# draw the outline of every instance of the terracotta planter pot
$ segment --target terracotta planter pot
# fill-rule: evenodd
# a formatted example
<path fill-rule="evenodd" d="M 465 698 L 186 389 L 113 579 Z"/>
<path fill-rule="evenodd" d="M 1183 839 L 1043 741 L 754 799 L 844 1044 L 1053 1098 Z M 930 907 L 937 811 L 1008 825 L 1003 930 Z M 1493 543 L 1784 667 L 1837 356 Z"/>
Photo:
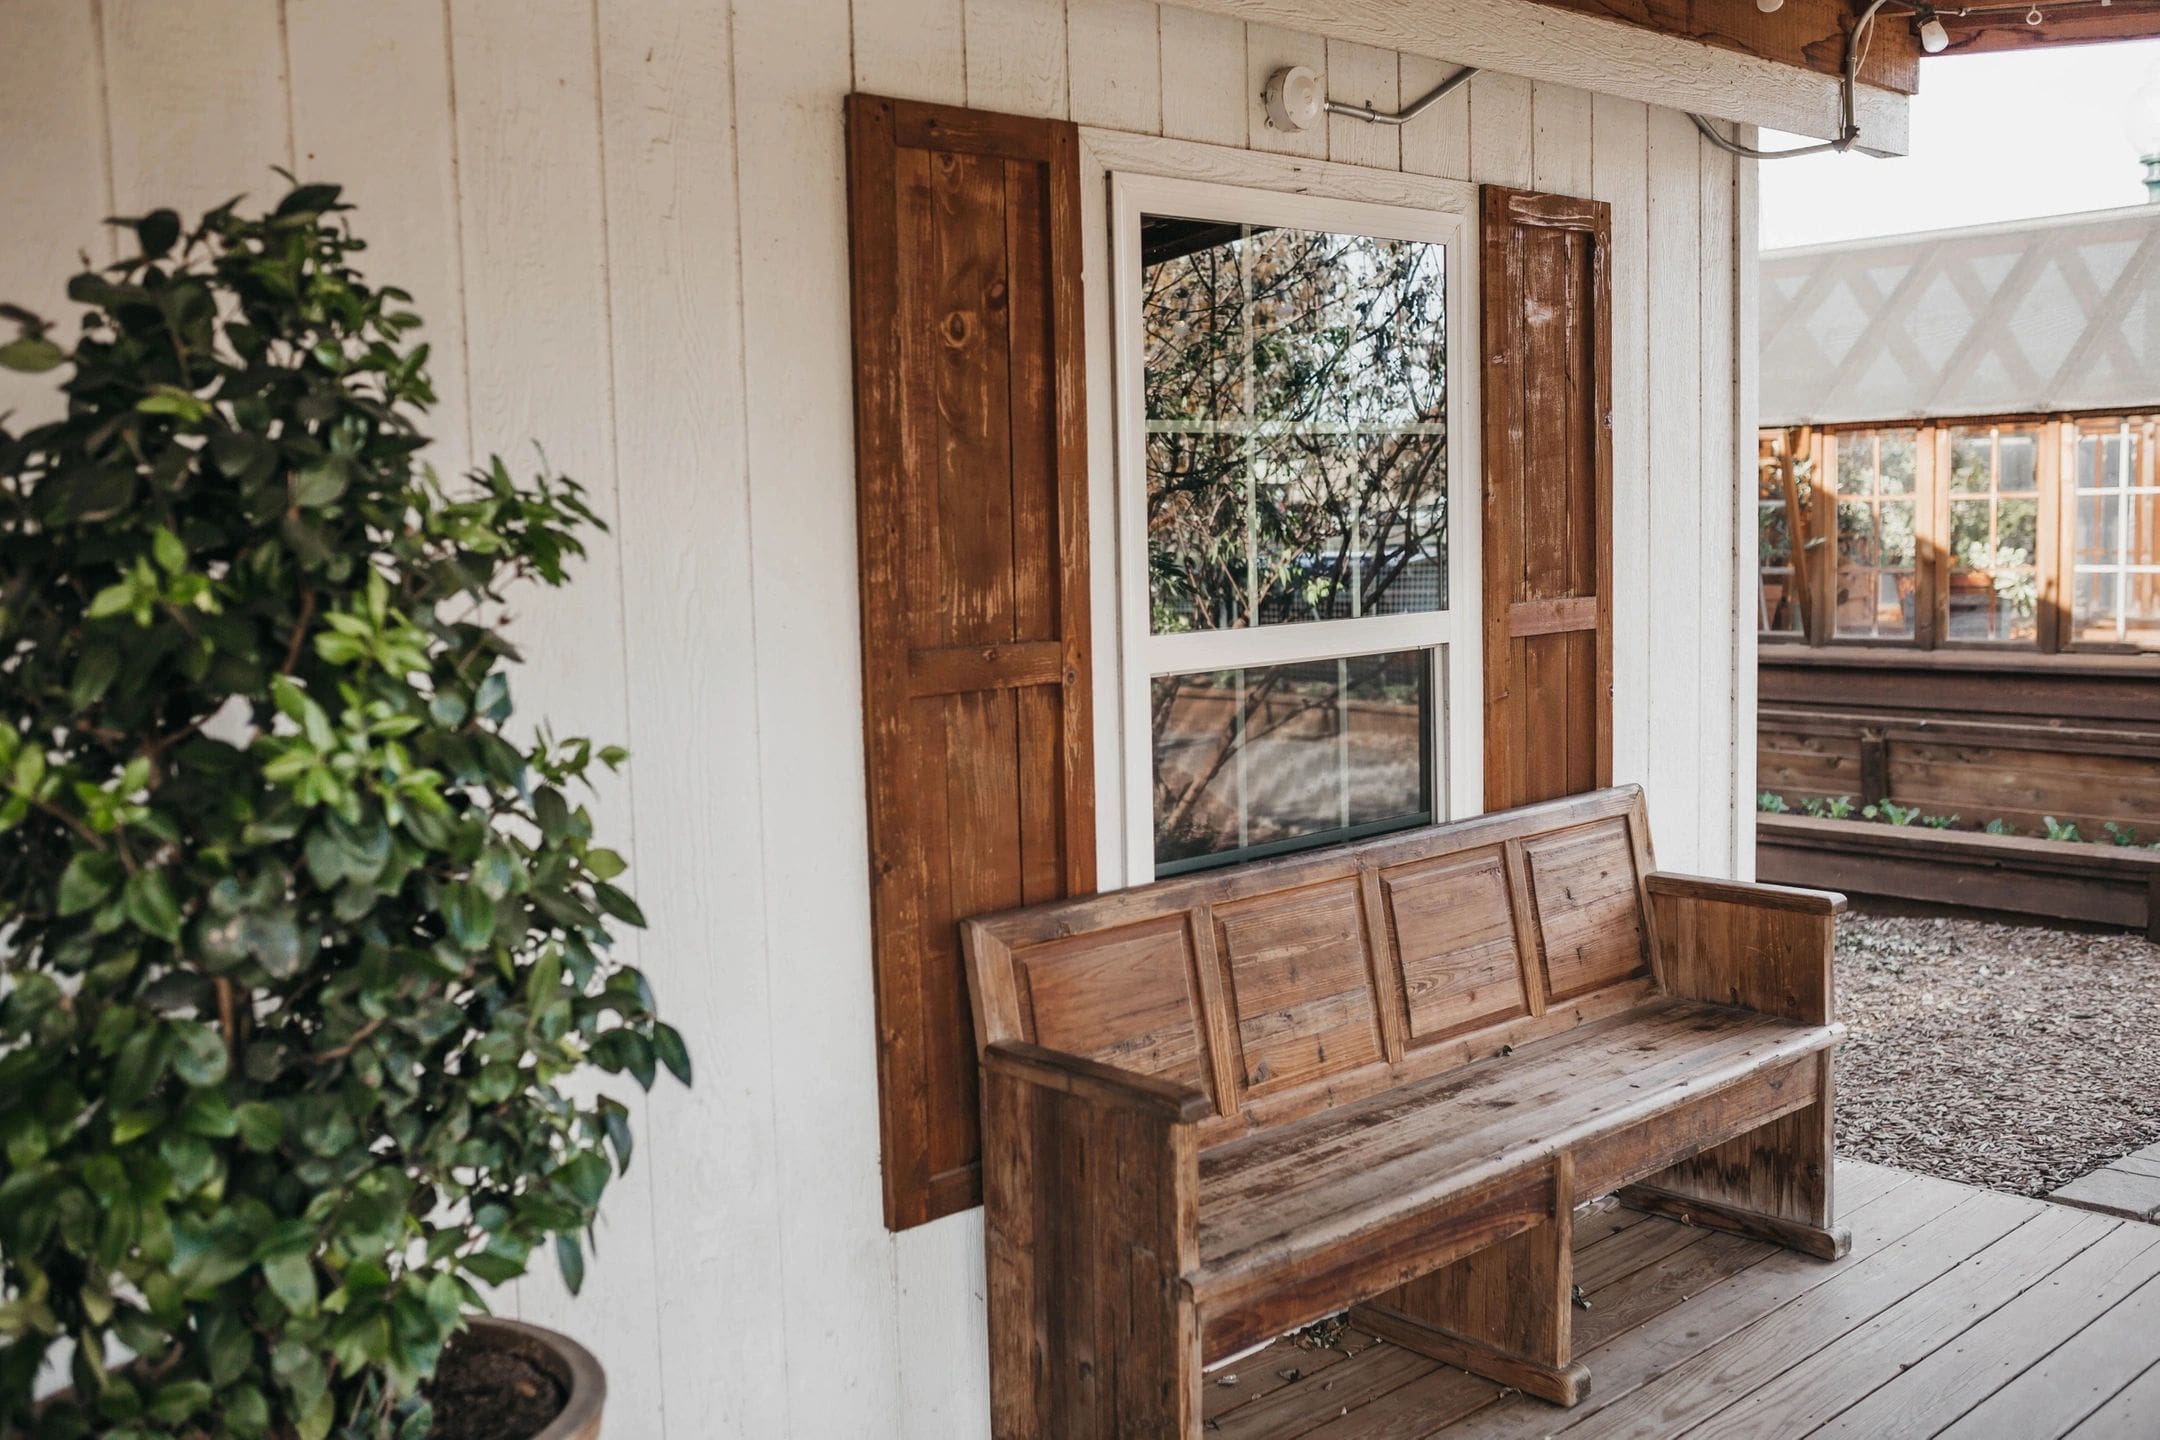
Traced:
<path fill-rule="evenodd" d="M 475 1316 L 470 1321 L 471 1334 L 491 1348 L 516 1354 L 551 1375 L 569 1395 L 561 1414 L 531 1440 L 599 1440 L 606 1389 L 605 1375 L 597 1359 L 581 1345 L 558 1332 L 517 1321 Z"/>
<path fill-rule="evenodd" d="M 469 1322 L 470 1332 L 490 1348 L 518 1355 L 556 1379 L 569 1397 L 557 1418 L 529 1440 L 599 1440 L 606 1392 L 605 1374 L 597 1359 L 583 1346 L 556 1331 L 512 1320 L 473 1316 Z M 39 1408 L 60 1402 L 73 1392 L 64 1391 L 39 1401 Z"/>

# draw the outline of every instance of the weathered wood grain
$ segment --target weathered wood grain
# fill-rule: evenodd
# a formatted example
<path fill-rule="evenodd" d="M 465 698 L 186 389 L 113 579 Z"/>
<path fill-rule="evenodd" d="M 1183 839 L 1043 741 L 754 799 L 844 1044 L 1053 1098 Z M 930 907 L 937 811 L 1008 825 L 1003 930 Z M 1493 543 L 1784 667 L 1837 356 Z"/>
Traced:
<path fill-rule="evenodd" d="M 1481 284 L 1484 487 L 1483 500 L 1486 804 L 1497 810 L 1609 784 L 1613 765 L 1611 213 L 1604 202 L 1488 186 L 1482 192 Z M 1577 93 L 1556 86 L 1549 98 L 1561 107 Z"/>
<path fill-rule="evenodd" d="M 1626 787 L 1251 866 L 968 919 L 961 926 L 986 1074 L 1180 1127 L 1195 1152 L 1189 1265 L 1178 1278 L 1193 1315 L 1196 1366 L 1352 1304 L 1365 1331 L 1565 1405 L 1582 1400 L 1589 1376 L 1572 1354 L 1575 1202 L 1651 1176 L 1685 1190 L 1695 1157 L 1710 1155 L 1690 1215 L 1828 1255 L 1829 1185 L 1811 1161 L 1827 1158 L 1829 1091 L 1828 928 L 1843 905 L 1838 896 L 1656 874 L 1639 791 Z M 992 1351 L 1048 1356 L 1029 1375 L 1100 1362 L 1036 1320 L 1031 1339 L 999 1333 Z M 1084 1268 L 1098 1240 L 1084 1218 L 1028 1221 L 1030 1244 Z M 1033 1293 L 994 1326 L 1048 1313 L 1055 1297 Z M 1038 1406 L 1014 1435 L 1063 1434 Z M 1792 956 L 1758 978 L 1759 953 L 1788 941 Z M 993 1256 L 1022 1290 L 1052 1282 Z M 1059 1283 L 1089 1295 L 1113 1282 L 1099 1274 Z M 1073 1140 L 1043 1134 L 1028 1142 L 1040 1154 Z M 1453 1393 L 1467 1411 L 1484 1400 L 1474 1388 Z"/>
<path fill-rule="evenodd" d="M 1093 889 L 1095 865 L 1076 133 L 1071 125 L 856 95 L 849 100 L 865 726 L 869 789 L 873 955 L 878 981 L 887 1221 L 896 1230 L 972 1205 L 979 1195 L 976 1073 L 966 976 L 952 923 L 961 916 Z"/>

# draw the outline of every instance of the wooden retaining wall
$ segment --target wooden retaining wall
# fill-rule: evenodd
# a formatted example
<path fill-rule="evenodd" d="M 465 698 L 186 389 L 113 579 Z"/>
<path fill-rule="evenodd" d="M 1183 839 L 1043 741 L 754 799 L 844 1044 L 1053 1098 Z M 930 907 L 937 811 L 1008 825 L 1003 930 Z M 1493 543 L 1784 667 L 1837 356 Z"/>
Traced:
<path fill-rule="evenodd" d="M 1757 870 L 1763 881 L 1837 890 L 1857 896 L 1895 899 L 2130 928 L 2160 942 L 2160 851 L 1795 816 L 1765 814 L 1757 818 Z"/>
<path fill-rule="evenodd" d="M 1758 790 L 1777 793 L 1795 806 L 1803 800 L 1851 797 L 1859 806 L 1887 799 L 1930 815 L 1955 815 L 1970 829 L 2000 818 L 2021 832 L 2042 834 L 2046 817 L 2077 826 L 2089 840 L 2104 839 L 2106 823 L 2136 830 L 2145 840 L 2160 840 L 2160 729 L 2109 729 L 1908 715 L 1791 709 L 1766 705 L 1758 713 Z"/>

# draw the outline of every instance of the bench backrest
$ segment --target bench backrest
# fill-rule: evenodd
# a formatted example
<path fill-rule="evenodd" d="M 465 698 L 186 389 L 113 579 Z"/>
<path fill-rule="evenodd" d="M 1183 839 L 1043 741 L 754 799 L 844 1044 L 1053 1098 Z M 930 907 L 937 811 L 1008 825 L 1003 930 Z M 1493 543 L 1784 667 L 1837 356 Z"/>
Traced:
<path fill-rule="evenodd" d="M 1217 1107 L 1201 1141 L 1223 1139 L 1496 1053 L 1503 1046 L 1572 1027 L 1644 1000 L 1655 986 L 1644 877 L 1654 868 L 1640 789 L 1628 786 L 1378 839 L 963 922 L 979 1043 L 1026 1041 L 1204 1088 Z"/>

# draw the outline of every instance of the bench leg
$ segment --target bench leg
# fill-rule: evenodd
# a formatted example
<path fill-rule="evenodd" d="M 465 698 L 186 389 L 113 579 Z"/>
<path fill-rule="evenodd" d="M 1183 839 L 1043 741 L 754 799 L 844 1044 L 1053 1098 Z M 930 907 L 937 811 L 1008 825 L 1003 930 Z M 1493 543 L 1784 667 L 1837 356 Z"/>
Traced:
<path fill-rule="evenodd" d="M 1769 1241 L 1824 1259 L 1837 1260 L 1850 1250 L 1850 1231 L 1834 1224 L 1833 1075 L 1829 1050 L 1819 1056 L 1818 1098 L 1807 1106 L 1621 1190 L 1619 1200 L 1629 1207 Z"/>
<path fill-rule="evenodd" d="M 1038 1086 L 986 1068 L 983 1078 L 985 1217 L 993 1440 L 1201 1440 L 1201 1355 L 1196 1313 L 1182 1277 L 1196 1264 L 1197 1162 L 1193 1127 Z"/>
<path fill-rule="evenodd" d="M 1555 1403 L 1572 1407 L 1589 1393 L 1589 1372 L 1571 1359 L 1573 1189 L 1572 1166 L 1565 1155 L 1558 1161 L 1556 1218 L 1410 1282 L 1352 1311 L 1353 1324 L 1403 1347 Z"/>

